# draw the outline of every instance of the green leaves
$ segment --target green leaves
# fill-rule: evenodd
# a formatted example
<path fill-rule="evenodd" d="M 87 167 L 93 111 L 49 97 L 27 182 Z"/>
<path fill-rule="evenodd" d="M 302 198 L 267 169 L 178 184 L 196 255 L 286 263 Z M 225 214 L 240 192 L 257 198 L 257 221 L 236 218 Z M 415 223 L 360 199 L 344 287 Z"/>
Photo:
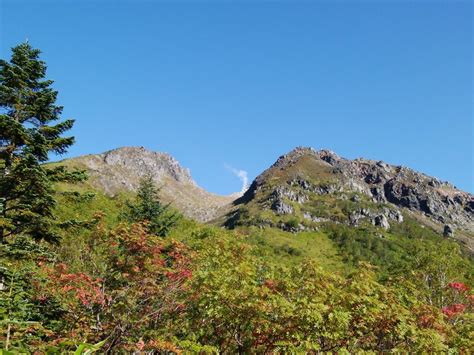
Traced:
<path fill-rule="evenodd" d="M 95 344 L 91 344 L 85 343 L 79 344 L 76 351 L 75 350 L 74 355 L 86 355 L 91 354 L 100 350 L 105 344 L 107 340 L 107 339 L 104 340 L 99 342 Z"/>

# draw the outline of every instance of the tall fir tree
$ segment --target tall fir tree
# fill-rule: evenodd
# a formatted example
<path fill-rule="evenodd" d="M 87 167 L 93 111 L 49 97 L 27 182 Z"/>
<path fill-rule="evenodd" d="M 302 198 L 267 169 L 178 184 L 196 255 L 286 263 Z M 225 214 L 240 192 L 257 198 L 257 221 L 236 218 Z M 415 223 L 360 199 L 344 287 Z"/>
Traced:
<path fill-rule="evenodd" d="M 159 200 L 158 191 L 154 183 L 151 175 L 147 174 L 140 181 L 140 182 L 135 201 L 127 203 L 125 212 L 123 214 L 123 218 L 130 222 L 146 222 L 148 232 L 159 236 L 166 236 L 172 227 L 176 224 L 179 217 L 175 212 L 171 211 L 170 206 L 164 204 Z"/>
<path fill-rule="evenodd" d="M 0 243 L 6 241 L 10 235 L 26 234 L 37 240 L 55 241 L 58 236 L 54 233 L 53 212 L 55 204 L 52 185 L 54 181 L 77 179 L 79 175 L 69 174 L 63 167 L 47 168 L 43 163 L 47 161 L 49 153 L 64 154 L 74 141 L 74 137 L 63 137 L 63 133 L 73 128 L 74 120 L 61 120 L 62 107 L 55 104 L 58 92 L 51 88 L 53 81 L 45 79 L 47 66 L 40 58 L 40 50 L 32 48 L 29 43 L 23 43 L 13 48 L 10 61 L 0 60 Z"/>

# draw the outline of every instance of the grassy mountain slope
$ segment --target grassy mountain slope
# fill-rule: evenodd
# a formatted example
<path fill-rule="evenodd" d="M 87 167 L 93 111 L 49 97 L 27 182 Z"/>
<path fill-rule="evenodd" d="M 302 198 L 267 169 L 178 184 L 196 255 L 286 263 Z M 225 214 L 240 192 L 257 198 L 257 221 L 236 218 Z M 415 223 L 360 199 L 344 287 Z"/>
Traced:
<path fill-rule="evenodd" d="M 384 163 L 361 159 L 353 160 L 346 160 L 329 151 L 315 151 L 310 148 L 298 148 L 279 158 L 275 164 L 258 176 L 244 195 L 235 201 L 232 211 L 217 221 L 228 227 L 254 226 L 279 228 L 290 232 L 327 230 L 329 228 L 347 226 L 355 230 L 365 230 L 365 234 L 377 236 L 381 239 L 387 238 L 393 231 L 408 237 L 404 225 L 413 224 L 425 231 L 427 235 L 451 237 L 457 240 L 470 252 L 474 252 L 474 223 L 473 196 L 457 189 L 451 185 L 406 168 L 391 166 Z"/>

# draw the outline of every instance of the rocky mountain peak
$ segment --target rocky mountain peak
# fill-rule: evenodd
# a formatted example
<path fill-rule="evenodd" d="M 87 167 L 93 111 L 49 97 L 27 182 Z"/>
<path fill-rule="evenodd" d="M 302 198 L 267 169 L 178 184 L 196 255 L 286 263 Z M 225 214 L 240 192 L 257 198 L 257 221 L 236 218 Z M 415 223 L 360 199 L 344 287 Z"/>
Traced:
<path fill-rule="evenodd" d="M 363 210 L 357 215 L 346 215 L 349 223 L 364 217 L 370 217 L 375 225 L 383 225 L 388 227 L 388 220 L 401 221 L 401 211 L 414 214 L 427 223 L 438 226 L 438 230 L 449 230 L 451 235 L 459 236 L 458 232 L 474 233 L 474 196 L 438 179 L 405 167 L 392 165 L 379 161 L 360 158 L 352 160 L 341 157 L 329 150 L 316 150 L 306 147 L 298 147 L 279 158 L 275 163 L 256 178 L 242 198 L 235 201 L 236 205 L 253 201 L 281 215 L 290 214 L 297 210 L 312 209 L 324 211 L 352 195 L 350 202 L 340 202 L 341 206 L 349 204 L 355 205 L 360 201 L 372 204 L 379 215 Z M 323 199 L 325 195 L 332 205 L 316 206 L 314 200 Z M 306 214 L 312 221 L 321 220 L 321 216 Z M 472 239 L 466 240 L 474 251 Z"/>
<path fill-rule="evenodd" d="M 341 156 L 340 158 L 337 154 L 330 150 L 324 149 L 317 151 L 316 153 L 319 158 L 320 159 L 330 164 L 330 165 L 334 165 L 340 161 L 341 161 Z"/>
<path fill-rule="evenodd" d="M 306 155 L 310 155 L 315 156 L 316 152 L 313 148 L 309 147 L 304 147 L 300 146 L 295 148 L 291 151 L 279 157 L 276 162 L 272 165 L 272 167 L 283 168 L 289 164 L 293 163 L 299 159 L 301 157 Z"/>
<path fill-rule="evenodd" d="M 185 215 L 201 221 L 207 221 L 213 219 L 220 213 L 219 211 L 234 200 L 236 196 L 221 196 L 206 191 L 197 185 L 191 176 L 189 170 L 182 167 L 177 160 L 167 153 L 150 151 L 142 147 L 124 147 L 97 154 L 88 155 L 70 159 L 67 164 L 86 169 L 89 175 L 89 179 L 87 183 L 93 187 L 102 191 L 108 195 L 114 196 L 123 192 L 131 192 L 136 191 L 143 176 L 150 175 L 159 189 L 159 193 L 164 202 L 168 202 L 181 211 Z"/>
<path fill-rule="evenodd" d="M 286 154 L 280 156 L 276 162 L 271 166 L 274 167 L 283 168 L 289 165 L 296 163 L 300 158 L 305 157 L 311 158 L 318 159 L 327 163 L 331 165 L 335 165 L 341 161 L 346 159 L 342 158 L 334 152 L 330 150 L 326 149 L 316 150 L 311 147 L 300 146 L 295 148 Z"/>
<path fill-rule="evenodd" d="M 137 174 L 141 176 L 146 174 L 150 174 L 157 180 L 161 180 L 162 177 L 166 175 L 171 177 L 179 182 L 184 182 L 196 185 L 191 176 L 189 169 L 183 168 L 175 158 L 166 153 L 150 151 L 142 147 L 124 147 L 108 151 L 99 155 L 105 164 L 113 166 L 120 166 L 135 170 Z"/>

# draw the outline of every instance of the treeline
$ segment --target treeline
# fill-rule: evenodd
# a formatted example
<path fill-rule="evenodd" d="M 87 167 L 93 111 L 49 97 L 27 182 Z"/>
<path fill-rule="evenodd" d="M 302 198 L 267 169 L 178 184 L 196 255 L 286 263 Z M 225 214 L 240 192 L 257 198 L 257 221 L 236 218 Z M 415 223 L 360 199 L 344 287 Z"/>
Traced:
<path fill-rule="evenodd" d="M 400 244 L 397 248 L 350 229 L 335 227 L 328 232 L 348 264 L 352 265 L 349 272 L 329 273 L 325 266 L 309 260 L 284 266 L 260 250 L 250 234 L 238 229 L 232 231 L 201 225 L 187 220 L 159 201 L 151 177 L 144 177 L 136 198 L 121 205 L 119 213 L 111 220 L 109 211 L 90 211 L 90 217 L 79 220 L 58 218 L 58 209 L 71 209 L 95 198 L 91 193 L 57 191 L 62 182 L 76 183 L 85 179 L 84 172 L 44 164 L 51 153 L 65 153 L 75 140 L 63 136 L 73 125 L 73 120 L 61 120 L 61 107 L 56 105 L 57 92 L 51 88 L 52 82 L 46 79 L 46 64 L 39 59 L 39 52 L 26 43 L 13 48 L 11 60 L 0 62 L 0 261 L 0 346 L 5 353 L 130 352 L 166 353 L 247 353 L 339 351 L 344 352 L 373 351 L 419 352 L 449 351 L 467 353 L 474 351 L 474 298 L 470 288 L 472 264 L 464 257 L 456 244 L 428 239 L 422 243 Z M 58 196 L 67 196 L 68 206 L 58 206 Z M 384 259 L 397 268 L 382 268 Z"/>

